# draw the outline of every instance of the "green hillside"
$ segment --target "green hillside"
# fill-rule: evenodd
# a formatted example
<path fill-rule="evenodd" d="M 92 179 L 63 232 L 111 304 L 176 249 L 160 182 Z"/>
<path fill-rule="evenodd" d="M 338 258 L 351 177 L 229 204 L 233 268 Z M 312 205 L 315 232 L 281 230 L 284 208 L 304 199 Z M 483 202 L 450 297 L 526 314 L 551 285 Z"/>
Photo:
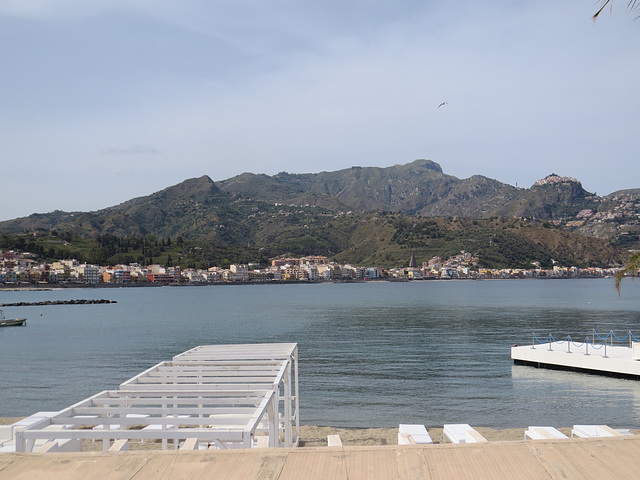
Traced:
<path fill-rule="evenodd" d="M 372 213 L 357 215 L 337 215 L 311 208 L 303 209 L 299 207 L 295 211 L 288 210 L 259 214 L 202 237 L 174 236 L 157 236 L 149 233 L 142 237 L 120 237 L 108 234 L 85 238 L 66 232 L 15 234 L 0 234 L 0 249 L 20 249 L 34 252 L 46 259 L 73 258 L 102 265 L 137 262 L 144 265 L 154 263 L 197 267 L 226 266 L 231 263 L 267 263 L 269 259 L 279 256 L 325 255 L 339 262 L 365 266 L 395 267 L 405 265 L 413 253 L 420 263 L 436 256 L 447 258 L 464 251 L 478 256 L 480 266 L 495 268 L 530 268 L 533 261 L 550 268 L 554 260 L 565 266 L 607 266 L 622 262 L 623 252 L 603 240 L 571 233 L 558 228 L 516 219 L 485 219 L 409 217 L 391 213 Z"/>
<path fill-rule="evenodd" d="M 283 172 L 273 176 L 246 173 L 215 184 L 207 175 L 191 179 L 147 196 L 133 199 L 119 205 L 92 212 L 53 212 L 0 222 L 1 248 L 29 249 L 48 259 L 75 257 L 94 263 L 166 263 L 206 266 L 253 262 L 263 263 L 279 255 L 325 255 L 341 262 L 389 267 L 405 264 L 412 253 L 422 262 L 436 255 L 446 258 L 463 250 L 478 255 L 480 264 L 491 267 L 529 267 L 533 261 L 549 267 L 554 261 L 574 266 L 607 266 L 621 262 L 626 250 L 640 244 L 640 204 L 634 191 L 625 191 L 603 199 L 584 190 L 578 181 L 553 175 L 529 189 L 516 188 L 480 175 L 461 180 L 443 173 L 439 165 L 427 159 L 383 168 L 355 166 L 344 170 L 311 174 L 291 174 Z"/>

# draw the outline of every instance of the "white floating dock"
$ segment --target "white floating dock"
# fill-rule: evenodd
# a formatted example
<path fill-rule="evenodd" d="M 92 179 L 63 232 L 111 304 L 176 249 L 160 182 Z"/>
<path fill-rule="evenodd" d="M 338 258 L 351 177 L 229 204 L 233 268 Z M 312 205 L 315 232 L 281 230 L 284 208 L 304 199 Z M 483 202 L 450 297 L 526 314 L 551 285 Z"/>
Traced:
<path fill-rule="evenodd" d="M 581 372 L 636 379 L 640 380 L 640 360 L 634 360 L 634 356 L 639 357 L 640 343 L 633 342 L 633 347 L 627 346 L 595 345 L 591 343 L 576 343 L 565 340 L 561 342 L 549 342 L 535 345 L 513 346 L 511 350 L 511 357 L 515 364 L 533 366 L 539 368 L 544 368 L 577 371 Z"/>

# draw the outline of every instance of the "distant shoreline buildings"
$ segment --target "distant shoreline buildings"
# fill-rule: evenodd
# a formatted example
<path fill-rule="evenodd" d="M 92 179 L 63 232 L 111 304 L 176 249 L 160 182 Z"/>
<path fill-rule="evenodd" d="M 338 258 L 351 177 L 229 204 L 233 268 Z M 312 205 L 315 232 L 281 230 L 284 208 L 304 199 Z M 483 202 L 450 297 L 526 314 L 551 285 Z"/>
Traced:
<path fill-rule="evenodd" d="M 229 268 L 211 267 L 207 269 L 168 267 L 158 264 L 143 266 L 136 263 L 125 265 L 103 266 L 81 263 L 73 259 L 61 260 L 49 263 L 38 261 L 36 255 L 28 252 L 0 251 L 0 285 L 9 286 L 36 285 L 125 285 L 251 283 L 292 282 L 327 282 L 389 280 L 479 279 L 569 278 L 600 278 L 615 275 L 617 268 L 586 268 L 555 266 L 549 270 L 533 264 L 531 269 L 491 269 L 479 267 L 477 257 L 465 251 L 447 259 L 435 257 L 418 265 L 413 254 L 407 267 L 399 267 L 387 269 L 379 267 L 365 267 L 336 263 L 323 256 L 308 256 L 296 258 L 274 258 L 269 266 L 263 267 L 258 264 L 232 264 Z"/>

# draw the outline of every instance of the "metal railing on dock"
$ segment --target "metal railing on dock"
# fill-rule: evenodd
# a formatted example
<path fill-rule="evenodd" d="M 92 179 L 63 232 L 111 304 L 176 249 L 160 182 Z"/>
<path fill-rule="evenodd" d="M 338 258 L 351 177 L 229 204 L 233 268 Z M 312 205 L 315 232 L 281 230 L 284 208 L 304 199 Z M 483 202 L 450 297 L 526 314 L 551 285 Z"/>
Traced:
<path fill-rule="evenodd" d="M 552 351 L 552 344 L 561 345 L 566 343 L 567 347 L 567 353 L 571 353 L 571 345 L 577 348 L 585 348 L 585 355 L 589 355 L 589 346 L 596 351 L 604 348 L 603 357 L 607 359 L 607 340 L 609 340 L 609 346 L 614 347 L 614 339 L 619 342 L 625 342 L 628 338 L 629 348 L 633 348 L 633 342 L 639 341 L 630 330 L 621 338 L 611 329 L 604 337 L 593 328 L 591 337 L 586 336 L 583 342 L 577 344 L 570 335 L 561 340 L 556 340 L 551 333 L 543 340 L 539 339 L 535 332 L 532 332 L 532 349 L 536 349 L 536 341 L 538 345 L 548 344 L 548 349 Z M 600 345 L 596 345 L 596 339 L 603 341 Z"/>

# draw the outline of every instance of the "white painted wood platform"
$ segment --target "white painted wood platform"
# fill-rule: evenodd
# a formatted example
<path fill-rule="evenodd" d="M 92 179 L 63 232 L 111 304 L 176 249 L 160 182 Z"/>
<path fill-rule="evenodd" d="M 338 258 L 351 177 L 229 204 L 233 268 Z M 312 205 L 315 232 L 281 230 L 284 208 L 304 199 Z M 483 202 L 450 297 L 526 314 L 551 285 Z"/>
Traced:
<path fill-rule="evenodd" d="M 640 361 L 633 359 L 634 348 L 627 346 L 595 345 L 587 343 L 570 343 L 566 340 L 562 342 L 550 342 L 542 344 L 537 344 L 533 349 L 531 344 L 511 347 L 511 357 L 515 363 L 534 366 L 541 368 L 550 368 L 583 371 L 593 373 L 631 377 L 640 379 Z M 637 347 L 637 342 L 633 344 Z"/>
<path fill-rule="evenodd" d="M 162 362 L 120 385 L 120 389 L 137 390 L 163 390 L 169 387 L 173 390 L 244 390 L 248 391 L 270 389 L 274 391 L 280 419 L 279 429 L 283 437 L 283 446 L 289 447 L 297 445 L 299 438 L 299 404 L 297 343 L 275 343 L 270 344 L 210 345 L 196 347 L 174 357 L 171 362 Z M 262 422 L 257 431 L 264 431 L 267 426 Z"/>
<path fill-rule="evenodd" d="M 524 433 L 524 439 L 539 440 L 569 439 L 569 438 L 554 427 L 548 426 L 529 426 Z"/>
<path fill-rule="evenodd" d="M 256 433 L 268 435 L 268 447 L 296 446 L 299 438 L 297 344 L 253 344 L 245 345 L 200 346 L 175 357 L 172 362 L 162 362 L 120 385 L 119 390 L 105 391 L 58 412 L 23 421 L 25 427 L 15 431 L 15 452 L 32 452 L 36 446 L 53 441 L 72 441 L 81 446 L 81 440 L 102 440 L 104 452 L 114 444 L 132 440 L 161 441 L 165 450 L 171 441 L 175 449 L 187 440 L 188 444 L 205 445 L 220 449 L 233 448 L 253 448 L 256 444 Z"/>
<path fill-rule="evenodd" d="M 484 443 L 488 441 L 478 432 L 468 424 L 445 424 L 443 428 L 443 442 L 444 444 L 447 440 L 454 444 L 467 443 Z"/>
<path fill-rule="evenodd" d="M 424 425 L 408 424 L 399 424 L 398 435 L 398 445 L 417 444 L 432 444 L 433 442 L 425 426 Z"/>

